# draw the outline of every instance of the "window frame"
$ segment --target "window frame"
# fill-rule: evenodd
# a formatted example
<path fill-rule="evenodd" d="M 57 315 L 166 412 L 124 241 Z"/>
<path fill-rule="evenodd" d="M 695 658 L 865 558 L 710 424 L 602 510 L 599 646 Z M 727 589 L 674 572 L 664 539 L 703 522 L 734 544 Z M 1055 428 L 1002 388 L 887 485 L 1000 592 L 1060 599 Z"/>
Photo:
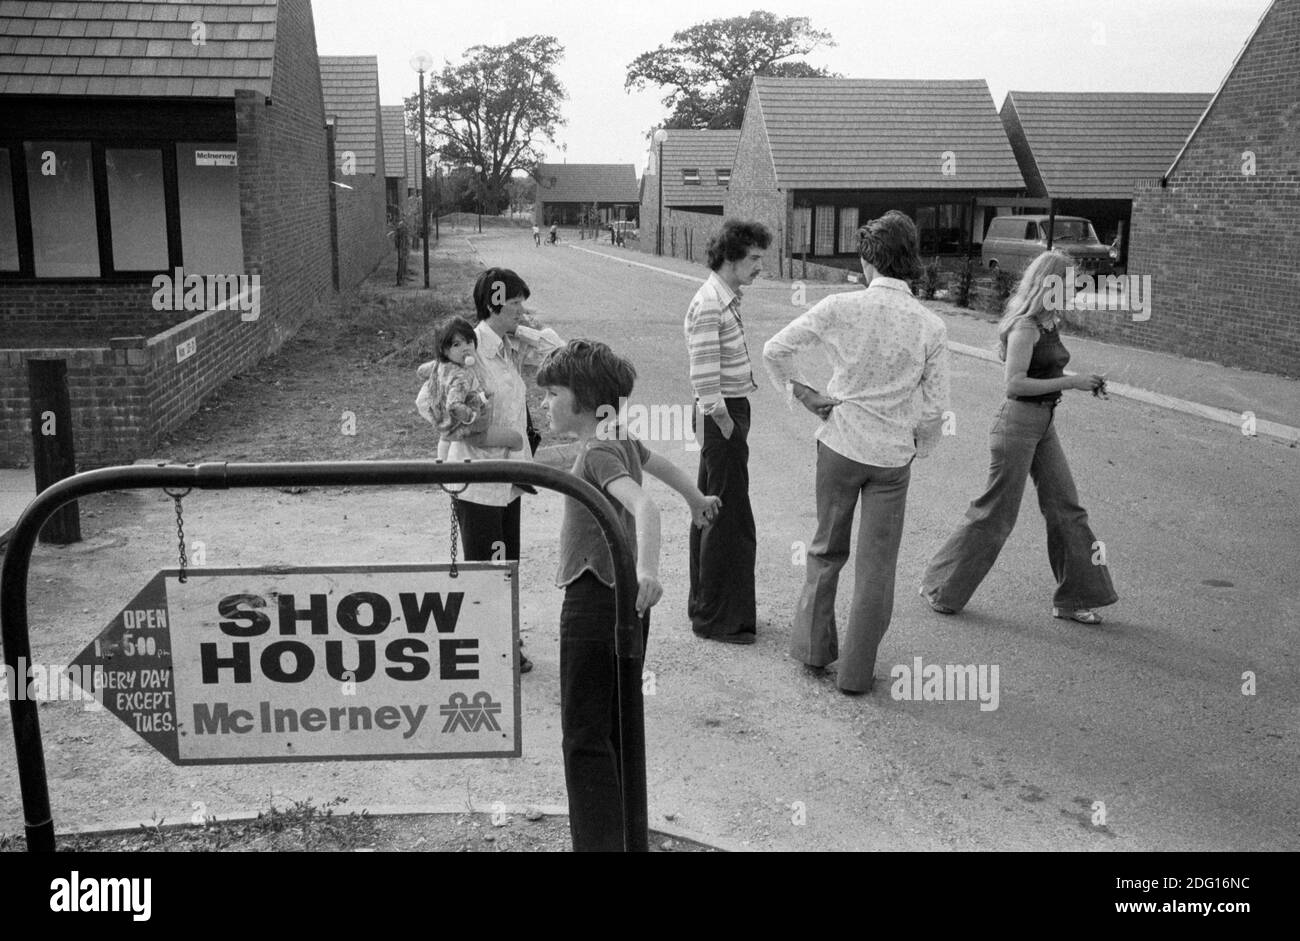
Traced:
<path fill-rule="evenodd" d="M 697 186 L 701 185 L 701 180 L 699 168 L 682 168 L 683 186 Z"/>
<path fill-rule="evenodd" d="M 181 265 L 180 217 L 175 146 L 178 141 L 165 138 L 132 138 L 116 136 L 72 135 L 55 133 L 0 137 L 0 148 L 8 150 L 19 262 L 18 270 L 0 270 L 0 282 L 31 282 L 41 284 L 74 283 L 150 283 L 157 274 L 170 272 Z M 99 276 L 38 276 L 35 272 L 34 241 L 25 144 L 35 141 L 89 145 L 91 153 L 92 204 L 95 215 L 96 243 L 100 272 Z M 152 150 L 160 153 L 161 159 L 168 265 L 164 268 L 118 270 L 114 265 L 108 189 L 108 174 L 105 154 L 106 150 Z"/>
<path fill-rule="evenodd" d="M 718 186 L 728 187 L 731 179 L 732 171 L 728 168 L 715 168 L 715 181 Z"/>

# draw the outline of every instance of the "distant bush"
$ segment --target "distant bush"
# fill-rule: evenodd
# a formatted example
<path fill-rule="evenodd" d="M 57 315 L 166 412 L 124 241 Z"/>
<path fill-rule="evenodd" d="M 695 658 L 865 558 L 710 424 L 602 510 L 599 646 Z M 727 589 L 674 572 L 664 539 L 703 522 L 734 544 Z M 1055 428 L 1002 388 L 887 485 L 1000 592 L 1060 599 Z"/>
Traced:
<path fill-rule="evenodd" d="M 967 256 L 963 261 L 958 273 L 955 301 L 956 306 L 970 309 L 972 292 L 974 281 L 974 257 Z"/>
<path fill-rule="evenodd" d="M 1018 280 L 1017 276 L 1003 268 L 999 267 L 994 270 L 993 277 L 996 290 L 996 295 L 1000 301 L 1005 302 L 1010 296 L 1016 285 Z"/>
<path fill-rule="evenodd" d="M 941 282 L 939 260 L 937 256 L 929 264 L 924 266 L 919 282 L 922 295 L 925 299 L 934 299 L 936 293 Z"/>

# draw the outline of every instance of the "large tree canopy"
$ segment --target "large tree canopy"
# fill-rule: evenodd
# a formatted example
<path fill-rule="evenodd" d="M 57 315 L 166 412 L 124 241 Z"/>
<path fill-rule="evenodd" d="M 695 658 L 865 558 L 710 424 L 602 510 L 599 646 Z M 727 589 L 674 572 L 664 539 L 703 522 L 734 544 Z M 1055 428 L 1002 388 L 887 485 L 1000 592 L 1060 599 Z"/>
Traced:
<path fill-rule="evenodd" d="M 556 127 L 564 123 L 559 106 L 567 96 L 553 69 L 565 50 L 553 36 L 524 36 L 502 46 L 477 45 L 466 50 L 462 65 L 447 64 L 441 73 L 428 75 L 425 121 L 434 146 L 445 161 L 467 168 L 480 167 L 475 173 L 480 196 L 487 211 L 497 212 L 504 202 L 506 185 L 516 171 L 529 171 L 541 158 L 540 142 L 554 140 Z M 406 100 L 408 116 L 418 112 L 418 94 Z"/>
<path fill-rule="evenodd" d="M 651 83 L 671 90 L 662 103 L 672 111 L 664 126 L 671 128 L 735 129 L 741 126 L 751 78 L 756 75 L 784 77 L 829 77 L 831 73 L 803 62 L 790 62 L 786 60 L 807 54 L 820 45 L 835 46 L 830 33 L 812 28 L 807 17 L 778 17 L 766 11 L 755 11 L 744 17 L 721 18 L 701 23 L 674 34 L 672 42 L 637 57 L 629 66 L 624 88 L 640 90 Z"/>

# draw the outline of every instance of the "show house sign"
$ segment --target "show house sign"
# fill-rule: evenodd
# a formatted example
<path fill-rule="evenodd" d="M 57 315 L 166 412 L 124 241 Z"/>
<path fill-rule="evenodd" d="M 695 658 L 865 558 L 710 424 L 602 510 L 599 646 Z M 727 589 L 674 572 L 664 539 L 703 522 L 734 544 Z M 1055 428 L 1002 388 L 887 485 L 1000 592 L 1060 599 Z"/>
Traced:
<path fill-rule="evenodd" d="M 519 682 L 516 666 L 518 593 L 516 564 L 462 563 L 454 579 L 446 566 L 210 570 L 190 571 L 184 583 L 175 571 L 160 572 L 73 662 L 90 668 L 104 706 L 176 765 L 343 759 L 513 757 L 521 755 Z"/>

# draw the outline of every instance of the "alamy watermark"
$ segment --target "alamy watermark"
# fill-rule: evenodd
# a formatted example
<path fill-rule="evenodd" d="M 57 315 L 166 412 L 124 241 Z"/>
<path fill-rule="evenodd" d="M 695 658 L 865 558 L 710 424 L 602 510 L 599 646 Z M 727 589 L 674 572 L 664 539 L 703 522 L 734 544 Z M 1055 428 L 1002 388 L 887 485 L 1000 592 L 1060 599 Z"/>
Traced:
<path fill-rule="evenodd" d="M 890 675 L 894 682 L 891 687 L 891 696 L 894 700 L 915 701 L 978 701 L 980 711 L 995 711 L 999 705 L 999 666 L 983 664 L 924 664 L 918 655 L 911 665 L 899 664 L 892 667 Z"/>
<path fill-rule="evenodd" d="M 176 267 L 172 273 L 155 275 L 151 285 L 154 290 L 152 304 L 154 311 L 191 311 L 238 310 L 242 321 L 253 322 L 260 318 L 260 274 L 231 274 L 215 275 L 185 274 L 183 267 Z"/>
<path fill-rule="evenodd" d="M 1131 312 L 1133 321 L 1138 322 L 1151 319 L 1151 275 L 1115 275 L 1097 276 L 1081 273 L 1071 266 L 1067 268 L 1065 276 L 1048 275 L 1044 280 L 1045 290 L 1044 305 L 1047 310 L 1059 312 L 1069 310 L 1111 310 Z"/>
<path fill-rule="evenodd" d="M 621 440 L 628 437 L 654 442 L 683 441 L 687 452 L 700 451 L 700 445 L 692 423 L 695 404 L 657 403 L 649 405 L 629 402 L 626 397 L 621 397 L 617 409 L 609 405 L 600 405 L 595 413 L 599 423 L 596 434 L 598 440 Z"/>
<path fill-rule="evenodd" d="M 60 701 L 85 702 L 85 711 L 96 711 L 103 707 L 103 676 L 102 667 L 54 664 L 29 663 L 25 658 L 19 657 L 16 670 L 10 670 L 7 664 L 0 663 L 0 676 L 8 701 Z"/>

